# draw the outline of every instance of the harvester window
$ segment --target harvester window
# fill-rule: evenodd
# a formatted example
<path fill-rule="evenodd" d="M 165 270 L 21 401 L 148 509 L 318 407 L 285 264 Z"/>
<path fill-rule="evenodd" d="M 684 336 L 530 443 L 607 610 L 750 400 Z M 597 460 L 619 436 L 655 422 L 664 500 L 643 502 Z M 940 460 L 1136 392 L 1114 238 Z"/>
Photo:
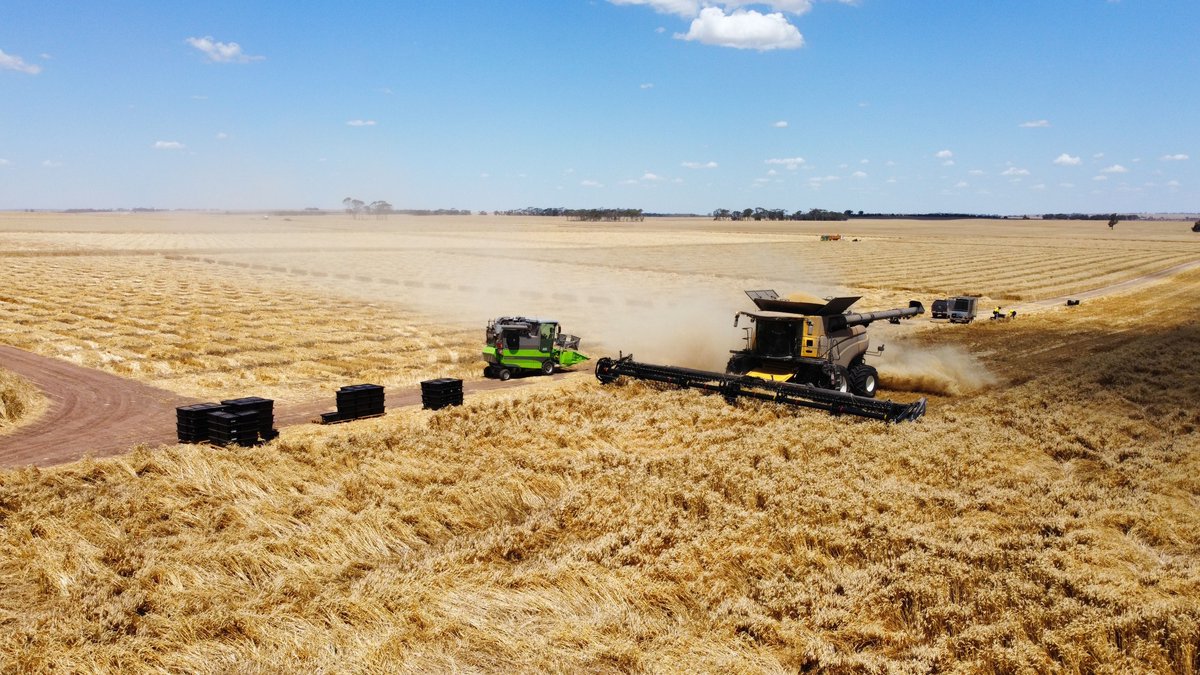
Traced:
<path fill-rule="evenodd" d="M 520 348 L 520 335 L 517 331 L 511 330 L 509 331 L 505 331 L 504 336 L 507 350 L 516 351 Z"/>

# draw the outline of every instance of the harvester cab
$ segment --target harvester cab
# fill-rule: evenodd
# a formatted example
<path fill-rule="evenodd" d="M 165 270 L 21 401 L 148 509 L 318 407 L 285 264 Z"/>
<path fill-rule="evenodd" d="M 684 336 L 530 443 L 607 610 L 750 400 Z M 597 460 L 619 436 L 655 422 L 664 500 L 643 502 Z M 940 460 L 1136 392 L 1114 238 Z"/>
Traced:
<path fill-rule="evenodd" d="M 735 327 L 744 316 L 750 325 L 744 327 L 746 348 L 733 351 L 726 368 L 728 374 L 753 377 L 776 382 L 796 382 L 868 397 L 875 397 L 878 381 L 877 369 L 864 363 L 870 345 L 865 329 L 871 322 L 883 319 L 892 320 L 924 313 L 924 306 L 918 301 L 911 301 L 908 307 L 867 313 L 848 313 L 849 309 L 860 297 L 833 298 L 824 303 L 813 303 L 784 300 L 773 290 L 745 291 L 760 311 L 741 311 L 735 317 Z M 882 352 L 882 345 L 874 354 Z"/>
<path fill-rule="evenodd" d="M 575 336 L 562 333 L 558 321 L 521 317 L 501 317 L 488 322 L 482 356 L 487 364 L 484 371 L 484 376 L 507 380 L 516 372 L 538 372 L 548 375 L 553 373 L 556 368 L 566 368 L 589 359 L 578 351 L 580 338 Z"/>

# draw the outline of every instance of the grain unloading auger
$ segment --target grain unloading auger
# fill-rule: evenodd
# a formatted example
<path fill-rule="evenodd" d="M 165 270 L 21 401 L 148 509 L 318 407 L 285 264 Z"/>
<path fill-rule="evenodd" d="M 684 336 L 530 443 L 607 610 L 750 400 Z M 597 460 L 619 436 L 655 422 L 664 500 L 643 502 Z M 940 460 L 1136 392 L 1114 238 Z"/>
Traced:
<path fill-rule="evenodd" d="M 742 397 L 823 410 L 836 414 L 850 414 L 890 422 L 912 421 L 922 416 L 926 410 L 926 398 L 910 403 L 902 404 L 804 384 L 697 370 L 679 367 L 647 364 L 634 361 L 631 354 L 615 359 L 606 356 L 598 361 L 595 372 L 597 379 L 603 384 L 613 383 L 623 376 L 674 385 L 683 388 L 693 388 L 718 393 L 731 403 Z"/>

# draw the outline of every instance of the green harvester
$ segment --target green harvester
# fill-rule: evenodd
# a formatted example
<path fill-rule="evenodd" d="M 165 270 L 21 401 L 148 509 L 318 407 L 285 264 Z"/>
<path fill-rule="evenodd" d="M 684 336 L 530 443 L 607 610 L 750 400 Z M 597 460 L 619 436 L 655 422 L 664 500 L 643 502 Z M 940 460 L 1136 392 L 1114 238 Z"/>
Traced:
<path fill-rule="evenodd" d="M 568 368 L 590 358 L 578 351 L 580 337 L 563 334 L 557 321 L 519 317 L 501 317 L 488 322 L 483 358 L 488 363 L 483 373 L 487 377 L 508 380 L 513 374 L 523 372 L 536 372 L 547 375 L 551 374 L 558 368 Z"/>

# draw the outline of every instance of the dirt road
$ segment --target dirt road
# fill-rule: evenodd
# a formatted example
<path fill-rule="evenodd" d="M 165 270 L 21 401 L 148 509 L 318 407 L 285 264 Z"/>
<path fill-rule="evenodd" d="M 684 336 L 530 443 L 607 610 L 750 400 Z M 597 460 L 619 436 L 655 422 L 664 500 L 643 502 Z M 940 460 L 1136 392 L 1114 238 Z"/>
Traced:
<path fill-rule="evenodd" d="M 171 392 L 57 359 L 41 356 L 0 344 L 0 366 L 25 378 L 37 386 L 49 401 L 48 410 L 34 422 L 0 438 L 0 466 L 49 465 L 71 461 L 89 453 L 98 456 L 107 456 L 124 452 L 137 443 L 175 443 L 175 407 L 194 402 Z"/>
<path fill-rule="evenodd" d="M 34 465 L 47 466 L 73 461 L 87 454 L 98 457 L 120 454 L 140 443 L 155 445 L 176 443 L 176 407 L 199 402 L 162 389 L 53 358 L 42 356 L 0 344 L 0 367 L 14 372 L 35 384 L 50 401 L 46 412 L 34 422 L 0 438 L 0 468 Z M 279 428 L 305 423 L 336 407 L 332 392 L 328 400 L 276 406 L 275 425 Z M 470 393 L 523 385 L 545 379 L 531 377 L 506 381 L 490 380 L 464 382 L 464 393 Z M 421 404 L 420 389 L 387 391 L 385 405 L 389 409 Z M 567 376 L 559 373 L 553 379 Z"/>

